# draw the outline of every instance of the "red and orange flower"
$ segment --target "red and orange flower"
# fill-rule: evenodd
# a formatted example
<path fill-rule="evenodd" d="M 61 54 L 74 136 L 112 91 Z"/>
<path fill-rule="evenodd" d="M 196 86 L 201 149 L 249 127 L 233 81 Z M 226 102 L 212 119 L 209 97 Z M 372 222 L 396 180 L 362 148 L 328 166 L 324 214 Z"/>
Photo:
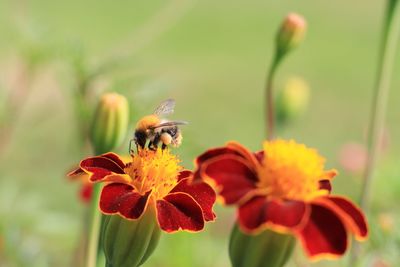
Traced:
<path fill-rule="evenodd" d="M 238 205 L 238 223 L 243 232 L 250 234 L 256 234 L 265 229 L 270 229 L 282 233 L 289 233 L 295 235 L 301 242 L 309 257 L 314 259 L 336 257 L 345 253 L 348 244 L 347 231 L 352 232 L 358 240 L 366 239 L 368 232 L 365 216 L 352 202 L 343 197 L 330 195 L 331 187 L 331 180 L 336 174 L 335 170 L 324 171 L 325 159 L 314 150 L 293 141 L 277 140 L 264 142 L 262 151 L 253 153 L 238 143 L 230 142 L 225 146 L 209 150 L 196 159 L 197 169 L 194 174 L 194 181 L 205 181 L 209 183 L 217 190 L 220 199 L 225 205 Z"/>
<path fill-rule="evenodd" d="M 216 198 L 214 190 L 207 184 L 203 182 L 194 184 L 189 183 L 193 172 L 183 169 L 178 158 L 167 150 L 160 150 L 155 151 L 144 149 L 132 156 L 132 160 L 126 163 L 116 154 L 109 153 L 85 159 L 80 162 L 80 167 L 68 175 L 73 176 L 84 173 L 88 174 L 91 182 L 101 182 L 105 183 L 101 193 L 99 206 L 102 213 L 109 215 L 116 214 L 131 220 L 139 219 L 149 205 L 154 205 L 159 226 L 163 231 L 172 232 L 180 230 L 199 231 L 203 229 L 206 221 L 211 221 L 216 218 L 212 208 Z"/>

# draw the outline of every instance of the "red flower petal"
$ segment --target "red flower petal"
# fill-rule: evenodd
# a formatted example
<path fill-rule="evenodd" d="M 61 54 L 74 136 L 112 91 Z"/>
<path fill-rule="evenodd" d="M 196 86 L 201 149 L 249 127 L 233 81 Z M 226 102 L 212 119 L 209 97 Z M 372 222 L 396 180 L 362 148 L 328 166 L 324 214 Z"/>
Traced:
<path fill-rule="evenodd" d="M 93 183 L 102 179 L 106 176 L 115 173 L 120 174 L 124 174 L 124 170 L 114 161 L 106 157 L 98 156 L 99 157 L 94 157 L 88 158 L 82 161 L 81 160 L 80 166 L 83 170 L 91 174 L 90 179 Z"/>
<path fill-rule="evenodd" d="M 77 177 L 83 174 L 87 174 L 80 168 L 76 168 L 78 169 L 75 169 L 69 172 L 67 175 L 69 177 L 73 180 L 77 178 L 79 178 Z"/>
<path fill-rule="evenodd" d="M 330 258 L 342 255 L 344 254 L 347 248 L 347 239 L 346 230 L 342 222 L 333 211 L 322 206 L 312 204 L 311 207 L 312 208 L 311 212 L 310 219 L 303 229 L 297 233 L 298 234 L 303 246 L 306 250 L 307 254 L 312 258 Z"/>
<path fill-rule="evenodd" d="M 117 154 L 111 152 L 109 153 L 103 154 L 94 158 L 102 158 L 106 158 L 112 161 L 117 165 L 119 166 L 119 169 L 124 169 L 126 165 L 124 163 Z M 78 168 L 73 170 L 66 175 L 72 177 L 85 173 L 85 172 L 81 167 L 83 166 L 81 166 Z M 83 164 L 89 164 L 89 168 L 90 166 L 90 162 L 86 162 Z M 85 160 L 84 161 L 93 159 L 92 157 Z M 106 163 L 107 167 L 109 164 L 110 163 Z"/>
<path fill-rule="evenodd" d="M 226 147 L 220 147 L 216 148 L 208 150 L 199 156 L 195 159 L 195 165 L 197 166 L 201 164 L 207 160 L 218 156 L 223 155 L 229 154 L 238 155 L 237 151 L 233 149 Z"/>
<path fill-rule="evenodd" d="M 204 218 L 207 221 L 211 221 L 215 219 L 215 215 L 212 209 L 216 199 L 216 195 L 214 191 L 208 184 L 204 182 L 196 183 L 190 183 L 189 179 L 185 178 L 180 181 L 171 191 L 170 193 L 177 193 L 181 192 L 189 194 L 200 206 L 203 212 Z"/>
<path fill-rule="evenodd" d="M 319 183 L 319 188 L 325 190 L 329 191 L 329 193 L 330 193 L 332 189 L 331 182 L 328 180 L 320 180 Z"/>
<path fill-rule="evenodd" d="M 264 151 L 262 150 L 255 152 L 254 155 L 257 160 L 261 165 L 264 159 Z"/>
<path fill-rule="evenodd" d="M 334 212 L 341 218 L 344 223 L 355 235 L 359 239 L 363 239 L 367 237 L 368 233 L 368 228 L 365 217 L 361 210 L 357 207 L 349 200 L 345 198 L 337 196 L 328 196 L 330 197 L 325 197 L 318 199 L 318 203 L 330 209 Z"/>
<path fill-rule="evenodd" d="M 241 227 L 248 232 L 253 232 L 265 227 L 268 227 L 279 232 L 290 232 L 296 228 L 301 227 L 308 218 L 309 214 L 309 206 L 304 203 L 305 202 L 290 200 L 283 201 L 277 200 L 269 200 L 263 196 L 256 196 L 241 206 L 239 208 L 238 220 Z"/>
<path fill-rule="evenodd" d="M 193 172 L 189 170 L 184 170 L 180 172 L 177 179 L 178 181 L 191 177 L 193 174 Z"/>
<path fill-rule="evenodd" d="M 99 157 L 104 157 L 109 159 L 113 161 L 122 169 L 124 169 L 126 166 L 122 159 L 116 154 L 111 152 L 105 154 L 103 154 Z"/>
<path fill-rule="evenodd" d="M 115 214 L 117 213 L 124 217 L 128 219 L 136 219 L 140 217 L 144 210 L 146 206 L 150 192 L 150 191 L 143 195 L 136 191 L 136 189 L 130 185 L 121 183 L 112 183 L 105 186 L 104 187 L 101 193 L 100 202 L 100 208 L 103 213 L 108 214 Z"/>
<path fill-rule="evenodd" d="M 109 174 L 101 179 L 101 182 L 107 182 L 118 183 L 131 184 L 132 180 L 132 178 L 127 174 Z"/>
<path fill-rule="evenodd" d="M 234 141 L 232 141 L 227 144 L 227 147 L 232 149 L 236 151 L 240 155 L 250 164 L 251 164 L 254 169 L 259 163 L 259 161 L 255 155 L 245 147 L 239 143 Z"/>
<path fill-rule="evenodd" d="M 197 168 L 193 175 L 193 181 L 198 181 L 202 178 L 200 174 L 202 166 L 202 164 L 206 161 L 217 157 L 223 155 L 238 155 L 237 151 L 234 150 L 226 147 L 219 147 L 212 149 L 208 150 L 196 158 L 194 163 Z"/>
<path fill-rule="evenodd" d="M 257 176 L 255 172 L 247 164 L 242 158 L 232 155 L 226 155 L 208 161 L 203 164 L 202 172 L 201 175 L 203 179 L 210 180 L 216 185 L 217 189 L 225 204 L 233 204 L 237 202 L 250 191 L 256 188 Z"/>
<path fill-rule="evenodd" d="M 93 191 L 93 184 L 91 183 L 84 183 L 81 188 L 79 193 L 81 201 L 85 203 L 89 203 L 91 199 Z"/>
<path fill-rule="evenodd" d="M 183 193 L 173 193 L 168 195 L 162 199 L 157 201 L 156 205 L 157 209 L 157 216 L 159 224 L 161 229 L 167 232 L 174 232 L 179 230 L 198 231 L 202 230 L 204 227 L 204 220 L 202 210 L 200 206 L 190 195 Z"/>

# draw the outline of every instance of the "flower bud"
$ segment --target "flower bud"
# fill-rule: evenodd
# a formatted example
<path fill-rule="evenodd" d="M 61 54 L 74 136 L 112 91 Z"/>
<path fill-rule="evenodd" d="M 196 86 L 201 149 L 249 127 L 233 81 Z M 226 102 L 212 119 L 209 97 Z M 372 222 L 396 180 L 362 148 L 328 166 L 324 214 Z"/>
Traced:
<path fill-rule="evenodd" d="M 233 267 L 281 267 L 285 265 L 292 253 L 295 243 L 295 239 L 292 235 L 282 234 L 267 229 L 256 235 L 249 235 L 242 232 L 236 223 L 230 237 L 229 250 L 230 259 Z"/>
<path fill-rule="evenodd" d="M 277 112 L 277 122 L 281 124 L 285 123 L 291 120 L 295 119 L 304 113 L 307 108 L 309 100 L 310 93 L 309 88 L 306 82 L 300 78 L 290 78 L 287 82 L 283 89 L 279 91 L 277 98 L 276 104 Z"/>
<path fill-rule="evenodd" d="M 128 100 L 123 96 L 116 93 L 106 93 L 101 98 L 93 119 L 91 131 L 91 141 L 96 154 L 104 153 L 110 151 L 120 145 L 125 138 L 128 126 L 129 112 Z"/>
<path fill-rule="evenodd" d="M 277 54 L 280 56 L 282 56 L 291 50 L 299 45 L 303 40 L 306 28 L 306 22 L 303 17 L 295 13 L 290 13 L 284 20 L 277 34 L 276 38 Z"/>
<path fill-rule="evenodd" d="M 136 267 L 142 265 L 154 251 L 159 241 L 161 231 L 158 225 L 154 208 L 150 208 L 150 205 L 138 220 L 128 220 L 118 215 L 107 216 L 104 221 L 102 232 L 102 244 L 106 260 L 106 267 Z"/>

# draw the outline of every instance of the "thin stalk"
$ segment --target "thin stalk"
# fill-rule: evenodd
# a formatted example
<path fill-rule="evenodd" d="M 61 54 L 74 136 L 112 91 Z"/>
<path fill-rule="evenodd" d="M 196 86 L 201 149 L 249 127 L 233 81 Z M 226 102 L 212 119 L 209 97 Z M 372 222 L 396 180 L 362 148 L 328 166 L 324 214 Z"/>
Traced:
<path fill-rule="evenodd" d="M 378 157 L 380 142 L 382 136 L 385 123 L 385 118 L 391 79 L 400 31 L 400 12 L 397 6 L 397 0 L 389 0 L 388 4 L 383 27 L 383 32 L 378 62 L 378 70 L 376 80 L 374 95 L 372 101 L 372 106 L 368 134 L 368 153 L 367 164 L 363 175 L 361 191 L 359 202 L 362 209 L 367 212 L 369 208 L 369 204 L 371 192 L 371 185 Z M 353 247 L 353 250 L 350 259 L 349 266 L 355 266 L 360 253 L 360 247 L 357 242 Z"/>
<path fill-rule="evenodd" d="M 103 256 L 99 246 L 102 223 L 102 215 L 99 210 L 100 196 L 102 187 L 102 183 L 95 183 L 93 186 L 93 191 L 90 203 L 89 212 L 89 231 L 87 247 L 86 252 L 86 267 L 101 267 L 99 265 L 102 261 Z M 108 152 L 98 148 L 94 148 L 95 155 L 99 155 Z"/>
<path fill-rule="evenodd" d="M 265 105 L 265 113 L 266 129 L 267 139 L 271 141 L 274 137 L 275 125 L 275 111 L 274 98 L 273 89 L 274 79 L 279 60 L 279 56 L 275 56 L 269 69 L 266 80 L 265 93 L 266 100 Z"/>
<path fill-rule="evenodd" d="M 91 200 L 90 207 L 90 226 L 89 239 L 88 243 L 87 252 L 86 267 L 96 267 L 97 265 L 98 249 L 100 233 L 101 223 L 101 214 L 98 209 L 98 205 L 100 197 L 101 188 L 101 184 L 94 184 L 93 193 Z"/>
<path fill-rule="evenodd" d="M 374 96 L 372 100 L 372 107 L 368 135 L 368 156 L 366 168 L 364 172 L 362 183 L 362 188 L 359 201 L 361 208 L 367 210 L 369 205 L 371 182 L 373 178 L 379 151 L 380 142 L 384 128 L 391 77 L 393 72 L 394 62 L 400 31 L 400 16 L 398 8 L 391 5 L 390 8 L 396 8 L 392 11 L 388 9 L 388 14 L 392 15 L 390 20 L 385 23 L 379 59 L 378 71 Z"/>

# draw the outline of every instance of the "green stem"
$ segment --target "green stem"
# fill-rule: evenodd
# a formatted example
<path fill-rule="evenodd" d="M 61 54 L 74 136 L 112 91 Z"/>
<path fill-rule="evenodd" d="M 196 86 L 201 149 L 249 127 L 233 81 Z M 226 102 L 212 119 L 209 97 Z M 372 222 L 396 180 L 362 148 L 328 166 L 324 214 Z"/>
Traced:
<path fill-rule="evenodd" d="M 93 193 L 91 200 L 90 207 L 90 225 L 88 245 L 87 250 L 87 254 L 86 267 L 96 267 L 97 265 L 98 247 L 100 234 L 101 224 L 101 214 L 98 209 L 98 205 L 100 197 L 101 188 L 101 184 L 94 184 Z"/>
<path fill-rule="evenodd" d="M 102 187 L 102 183 L 96 183 L 93 187 L 93 192 L 90 204 L 89 211 L 90 212 L 89 225 L 90 226 L 86 254 L 87 259 L 86 260 L 86 267 L 98 267 L 101 260 L 102 255 L 99 249 L 100 238 L 102 223 L 102 215 L 99 209 L 100 196 Z M 94 148 L 95 155 L 99 155 L 104 153 L 107 151 L 103 151 L 99 148 Z"/>
<path fill-rule="evenodd" d="M 368 156 L 367 163 L 362 182 L 362 188 L 360 198 L 359 200 L 361 208 L 368 209 L 370 194 L 370 189 L 379 150 L 380 142 L 384 128 L 387 105 L 390 86 L 390 82 L 393 70 L 394 62 L 400 31 L 400 18 L 399 10 L 395 9 L 396 5 L 391 4 L 388 8 L 387 14 L 391 16 L 389 20 L 385 23 L 379 59 L 378 72 L 372 106 L 372 113 L 370 119 L 368 138 Z M 391 10 L 393 7 L 395 10 Z"/>
<path fill-rule="evenodd" d="M 265 109 L 266 131 L 268 140 L 272 140 L 274 138 L 275 118 L 274 93 L 273 95 L 273 84 L 276 71 L 279 61 L 280 57 L 276 55 L 273 60 L 269 69 L 267 76 L 265 90 L 265 98 L 266 96 Z"/>
<path fill-rule="evenodd" d="M 362 186 L 359 201 L 361 208 L 366 212 L 368 212 L 371 192 L 371 183 L 373 178 L 379 151 L 380 141 L 383 135 L 388 98 L 390 86 L 390 82 L 393 70 L 394 62 L 400 31 L 400 10 L 398 9 L 397 0 L 389 0 L 386 12 L 383 28 L 382 41 L 379 56 L 378 70 L 376 79 L 375 90 L 372 102 L 372 107 L 368 133 L 368 155 L 367 162 L 362 181 Z M 360 246 L 356 243 L 353 248 L 352 254 L 350 258 L 350 266 L 355 266 L 360 253 Z"/>

